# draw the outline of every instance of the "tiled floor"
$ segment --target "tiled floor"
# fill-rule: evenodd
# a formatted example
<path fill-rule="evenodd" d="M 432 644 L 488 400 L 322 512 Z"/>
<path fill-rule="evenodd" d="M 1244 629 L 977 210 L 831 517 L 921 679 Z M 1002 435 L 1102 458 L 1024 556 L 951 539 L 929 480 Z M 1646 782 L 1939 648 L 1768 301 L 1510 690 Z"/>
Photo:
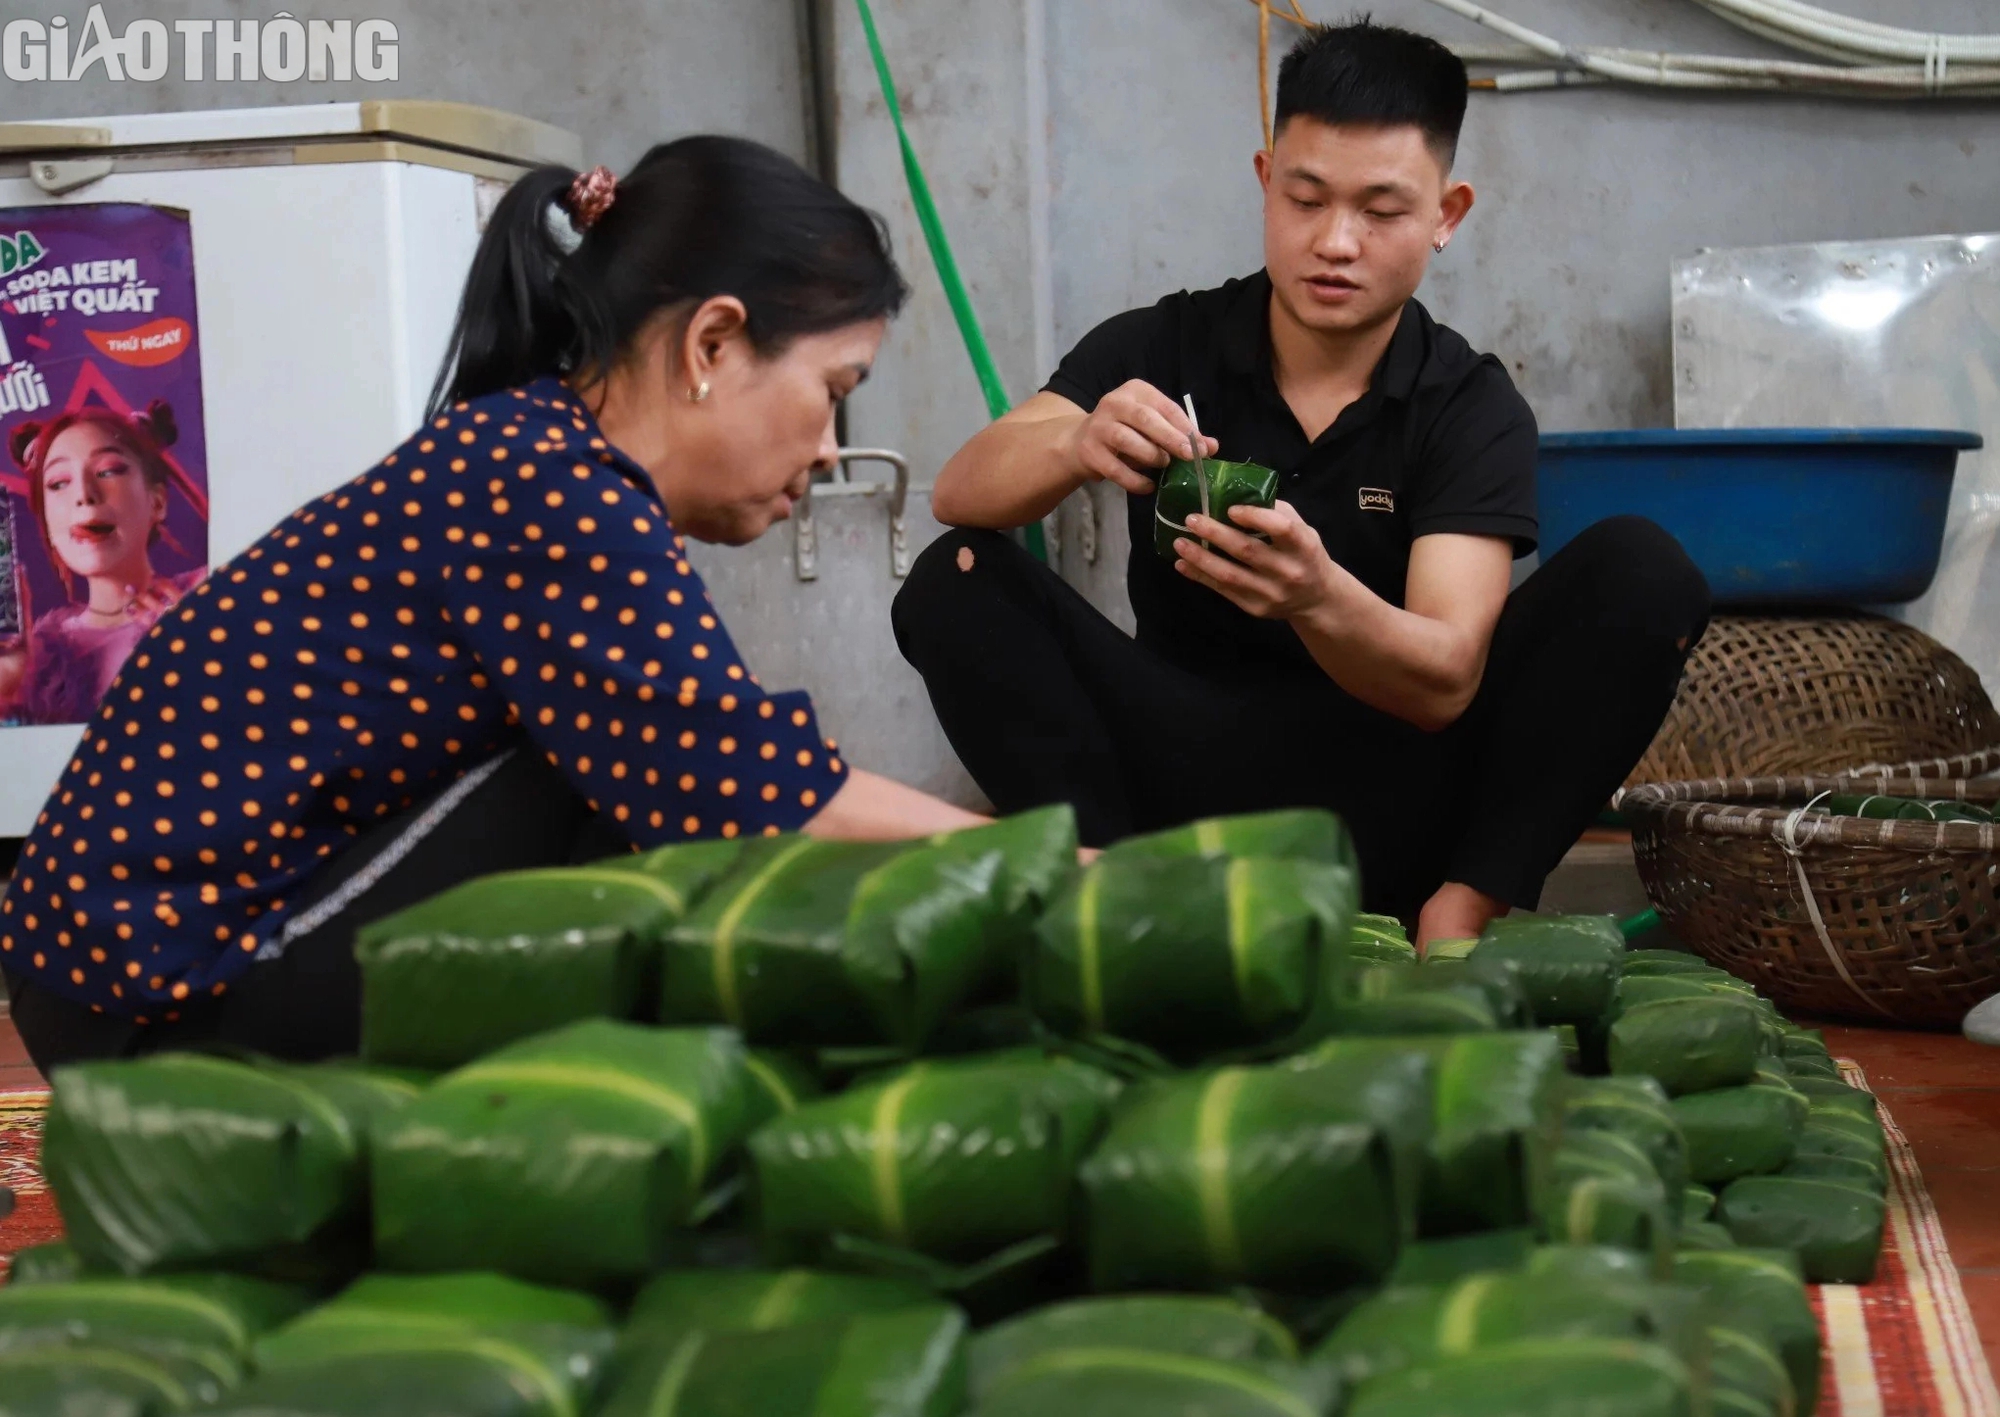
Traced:
<path fill-rule="evenodd" d="M 2000 1203 L 2000 1048 L 1982 1047 L 1956 1035 L 1910 1033 L 1826 1025 L 1825 1032 L 1831 1052 L 1861 1064 L 1872 1086 L 1908 1138 L 1936 1206 L 1991 1365 L 2000 1373 Z"/>

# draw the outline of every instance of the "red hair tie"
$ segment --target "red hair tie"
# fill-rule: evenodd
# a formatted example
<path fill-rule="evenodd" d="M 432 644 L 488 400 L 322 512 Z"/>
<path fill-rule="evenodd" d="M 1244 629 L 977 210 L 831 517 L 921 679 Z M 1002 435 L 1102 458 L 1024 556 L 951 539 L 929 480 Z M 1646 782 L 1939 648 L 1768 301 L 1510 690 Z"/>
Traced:
<path fill-rule="evenodd" d="M 616 177 L 607 166 L 600 165 L 576 176 L 568 190 L 565 207 L 575 228 L 580 232 L 588 231 L 616 201 Z"/>

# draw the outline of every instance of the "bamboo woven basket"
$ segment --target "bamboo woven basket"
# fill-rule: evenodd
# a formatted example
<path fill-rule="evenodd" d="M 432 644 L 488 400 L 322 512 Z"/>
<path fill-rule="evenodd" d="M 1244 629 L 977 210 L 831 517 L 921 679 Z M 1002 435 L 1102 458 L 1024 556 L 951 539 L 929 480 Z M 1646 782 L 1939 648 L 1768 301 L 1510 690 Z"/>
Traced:
<path fill-rule="evenodd" d="M 1933 1029 L 1957 1029 L 1969 1007 L 2000 991 L 2000 827 L 1982 823 L 1881 821 L 1835 816 L 1807 804 L 1834 790 L 1968 801 L 1985 806 L 2000 802 L 2000 778 L 1981 776 L 2000 769 L 2000 748 L 1968 756 L 1828 777 L 1781 777 L 1655 783 L 1624 791 L 1618 805 L 1632 825 L 1638 869 L 1651 899 L 1674 936 L 1691 951 L 1753 984 L 1786 1011 L 1815 1017 Z"/>
<path fill-rule="evenodd" d="M 2000 742 L 2000 717 L 1975 672 L 1950 650 L 1912 626 L 1878 616 L 1846 612 L 1786 615 L 1717 615 L 1689 660 L 1678 695 L 1651 747 L 1626 781 L 1628 787 L 1642 783 L 1791 776 L 1863 764 L 1895 763 L 1970 754 Z"/>

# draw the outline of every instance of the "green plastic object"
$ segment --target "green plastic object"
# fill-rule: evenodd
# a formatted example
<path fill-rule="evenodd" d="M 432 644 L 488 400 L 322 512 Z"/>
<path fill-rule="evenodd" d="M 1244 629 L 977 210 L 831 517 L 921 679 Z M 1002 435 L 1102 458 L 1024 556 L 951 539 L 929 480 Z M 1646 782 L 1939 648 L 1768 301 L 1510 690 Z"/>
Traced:
<path fill-rule="evenodd" d="M 782 1262 L 807 1262 L 842 1253 L 842 1242 L 855 1240 L 896 1247 L 943 1260 L 974 1261 L 1033 1238 L 1065 1236 L 1070 1226 L 1070 1188 L 1078 1160 L 1094 1140 L 1119 1084 L 1100 1071 L 1065 1060 L 1007 1054 L 914 1064 L 881 1079 L 811 1103 L 766 1124 L 749 1139 L 752 1204 L 768 1253 Z"/>
<path fill-rule="evenodd" d="M 366 1239 L 367 1141 L 371 1125 L 411 1101 L 418 1089 L 407 1080 L 352 1066 L 253 1064 L 193 1053 L 166 1053 L 139 1060 L 83 1063 L 55 1069 L 41 1162 L 64 1220 L 69 1242 L 87 1268 L 135 1274 L 168 1269 L 255 1268 L 279 1277 L 320 1275 L 356 1262 Z"/>
<path fill-rule="evenodd" d="M 1287 808 L 1261 812 L 1201 819 L 1157 832 L 1124 838 L 1107 849 L 1102 858 L 1117 861 L 1134 858 L 1184 860 L 1188 858 L 1223 860 L 1238 857 L 1309 860 L 1359 871 L 1354 843 L 1342 819 L 1329 811 L 1313 808 Z M 1369 917 L 1380 923 L 1389 918 Z"/>
<path fill-rule="evenodd" d="M 362 928 L 354 945 L 363 980 L 362 1052 L 371 1061 L 438 1069 L 455 1067 L 509 1043 L 586 1017 L 632 1018 L 641 1005 L 640 989 L 663 934 L 687 906 L 685 891 L 623 865 L 544 869 L 500 874 L 475 879 Z"/>
<path fill-rule="evenodd" d="M 955 1417 L 964 1409 L 966 1317 L 954 1307 L 932 1304 L 764 1329 L 694 1331 L 673 1342 L 628 1341 L 619 1377 L 594 1417 Z"/>
<path fill-rule="evenodd" d="M 1348 1417 L 1529 1417 L 1687 1417 L 1692 1410 L 1693 1381 L 1685 1364 L 1659 1345 L 1602 1339 L 1541 1340 L 1505 1345 L 1394 1372 L 1362 1386 L 1345 1411 Z"/>
<path fill-rule="evenodd" d="M 1344 1285 L 1380 1281 L 1395 1261 L 1402 1225 L 1395 1160 L 1386 1136 L 1332 1096 L 1326 1080 L 1305 1069 L 1227 1068 L 1138 1085 L 1118 1109 L 1109 1131 L 1077 1173 L 1086 1202 L 1086 1248 L 1092 1287 L 1102 1292 L 1152 1288 L 1194 1288 L 1243 1283 L 1284 1291 L 1324 1293 Z"/>
<path fill-rule="evenodd" d="M 1029 999 L 1038 1017 L 1057 1034 L 1085 1039 L 1108 1034 L 1186 1061 L 1234 1049 L 1289 1049 L 1323 1031 L 1350 969 L 1345 943 L 1356 904 L 1356 877 L 1344 867 L 1309 860 L 1248 857 L 1153 859 L 1130 855 L 1098 860 L 1056 899 L 1040 923 L 1028 975 Z"/>
<path fill-rule="evenodd" d="M 309 1417 L 369 1417 L 390 1412 L 475 1414 L 479 1417 L 581 1417 L 615 1338 L 603 1302 L 587 1295 L 528 1284 L 477 1272 L 422 1276 L 366 1275 L 326 1304 L 261 1340 L 256 1349 L 258 1376 L 238 1392 L 226 1410 L 234 1414 L 305 1414 Z"/>
<path fill-rule="evenodd" d="M 1708 998 L 1664 999 L 1631 1007 L 1622 1013 L 1610 1029 L 1609 1060 L 1612 1073 L 1646 1075 L 1656 1079 L 1671 1096 L 1745 1084 L 1755 1072 L 1763 1036 L 1757 1010 L 1736 1000 L 1717 996 Z"/>
<path fill-rule="evenodd" d="M 1207 459 L 1203 465 L 1208 482 L 1207 514 L 1216 521 L 1253 536 L 1259 534 L 1238 526 L 1228 514 L 1230 509 L 1241 506 L 1269 509 L 1276 503 L 1280 477 L 1274 470 L 1257 464 Z M 1209 544 L 1186 530 L 1187 518 L 1203 513 L 1204 507 L 1196 463 L 1175 457 L 1158 479 L 1155 503 L 1154 537 L 1156 554 L 1168 560 L 1179 559 L 1173 543 L 1184 536 L 1198 541 L 1206 548 Z"/>
<path fill-rule="evenodd" d="M 1792 1250 L 1798 1255 L 1804 1276 L 1809 1282 L 1827 1284 L 1866 1284 L 1872 1279 L 1880 1251 L 1886 1208 L 1880 1193 L 1831 1179 L 1755 1176 L 1736 1181 L 1722 1192 L 1717 1217 L 1742 1246 Z"/>
<path fill-rule="evenodd" d="M 672 1270 L 657 1275 L 641 1289 L 627 1319 L 627 1346 L 637 1340 L 648 1348 L 671 1346 L 698 1329 L 712 1332 L 762 1331 L 873 1313 L 935 1306 L 936 1297 L 919 1285 L 875 1277 L 796 1268 L 785 1270 Z"/>
<path fill-rule="evenodd" d="M 1744 1176 L 1770 1173 L 1782 1169 L 1791 1158 L 1809 1109 L 1805 1097 L 1791 1089 L 1756 1085 L 1711 1091 L 1675 1098 L 1672 1107 L 1687 1146 L 1690 1179 L 1702 1185 L 1721 1186 Z"/>
<path fill-rule="evenodd" d="M 488 1268 L 541 1283 L 585 1286 L 638 1277 L 662 1265 L 674 1233 L 688 1221 L 712 1177 L 766 1110 L 765 1099 L 750 1085 L 741 1041 L 728 1030 L 656 1028 L 592 1019 L 512 1045 L 445 1077 L 376 1130 L 372 1174 L 377 1259 L 386 1267 L 428 1271 Z"/>
<path fill-rule="evenodd" d="M 1290 1330 L 1269 1315 L 1239 1300 L 1217 1296 L 1139 1294 L 1090 1298 L 1059 1303 L 1007 1320 L 975 1336 L 969 1348 L 970 1389 L 975 1404 L 1023 1367 L 1052 1354 L 1077 1350 L 1121 1349 L 1178 1354 L 1211 1361 L 1250 1364 L 1292 1362 L 1299 1356 Z"/>
<path fill-rule="evenodd" d="M 1676 1256 L 1675 1283 L 1696 1290 L 1706 1303 L 1709 1323 L 1749 1334 L 1779 1356 L 1798 1395 L 1798 1417 L 1812 1417 L 1818 1398 L 1821 1369 L 1820 1330 L 1807 1294 L 1797 1256 L 1789 1251 L 1737 1248 L 1713 1250 L 1682 1250 Z"/>

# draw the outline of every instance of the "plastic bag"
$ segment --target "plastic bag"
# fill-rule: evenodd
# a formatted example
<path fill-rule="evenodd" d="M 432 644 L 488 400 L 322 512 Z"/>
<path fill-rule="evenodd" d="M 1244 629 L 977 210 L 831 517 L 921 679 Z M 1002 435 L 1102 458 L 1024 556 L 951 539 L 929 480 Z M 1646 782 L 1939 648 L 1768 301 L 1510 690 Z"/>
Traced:
<path fill-rule="evenodd" d="M 1790 1160 L 1809 1109 L 1805 1097 L 1791 1089 L 1754 1085 L 1699 1093 L 1673 1099 L 1672 1107 L 1687 1146 L 1689 1175 L 1694 1182 L 1715 1187 L 1743 1176 L 1777 1172 Z"/>
<path fill-rule="evenodd" d="M 1744 1084 L 1754 1075 L 1763 1039 L 1758 1013 L 1746 1004 L 1720 996 L 1707 998 L 1665 999 L 1627 1008 L 1610 1028 L 1609 1063 L 1613 1074 L 1652 1076 L 1673 1096 Z"/>
<path fill-rule="evenodd" d="M 593 1019 L 517 1043 L 445 1077 L 376 1131 L 373 1172 L 377 1258 L 388 1267 L 424 1271 L 488 1268 L 546 1283 L 587 1285 L 644 1274 L 662 1263 L 675 1230 L 687 1223 L 710 1178 L 767 1108 L 762 1096 L 750 1085 L 741 1041 L 727 1029 L 665 1029 Z"/>
<path fill-rule="evenodd" d="M 1069 1227 L 1069 1190 L 1077 1161 L 1097 1135 L 1118 1085 L 1112 1078 L 1082 1065 L 1028 1055 L 997 1056 L 917 1063 L 877 1081 L 810 1103 L 766 1124 L 750 1138 L 752 1208 L 769 1253 L 778 1260 L 815 1260 L 838 1254 L 843 1237 L 875 1242 L 946 1260 L 973 1260 L 1034 1237 L 1065 1235 Z"/>
<path fill-rule="evenodd" d="M 1057 1033 L 1084 1038 L 1111 1034 L 1186 1061 L 1229 1050 L 1277 1048 L 1311 1038 L 1341 993 L 1349 967 L 1345 946 L 1355 905 L 1355 876 L 1347 869 L 1306 860 L 1240 857 L 1195 860 L 1106 857 L 1091 866 L 1055 901 L 1037 928 L 1037 943 L 1029 971 L 1029 999 L 1038 1016 Z"/>
<path fill-rule="evenodd" d="M 686 906 L 685 892 L 622 863 L 616 867 L 554 868 L 497 874 L 473 880 L 360 929 L 354 948 L 363 979 L 362 1052 L 369 1060 L 434 1068 L 456 1067 L 506 1044 L 583 1018 L 632 1018 L 641 1006 L 641 987 L 663 934 Z"/>
<path fill-rule="evenodd" d="M 1100 1291 L 1249 1284 L 1295 1293 L 1381 1280 L 1395 1261 L 1402 1228 L 1394 1155 L 1384 1134 L 1337 1100 L 1314 1070 L 1231 1068 L 1137 1085 L 1123 1101 L 1106 1136 L 1077 1173 L 1087 1204 L 1086 1241 L 1092 1285 Z"/>
<path fill-rule="evenodd" d="M 128 1273 L 203 1267 L 254 1267 L 283 1277 L 318 1273 L 356 1260 L 366 1240 L 368 1137 L 372 1122 L 393 1113 L 416 1095 L 416 1086 L 404 1078 L 347 1065 L 296 1066 L 187 1053 L 165 1053 L 138 1060 L 83 1063 L 55 1069 L 41 1163 L 64 1220 L 69 1242 L 87 1267 Z"/>

